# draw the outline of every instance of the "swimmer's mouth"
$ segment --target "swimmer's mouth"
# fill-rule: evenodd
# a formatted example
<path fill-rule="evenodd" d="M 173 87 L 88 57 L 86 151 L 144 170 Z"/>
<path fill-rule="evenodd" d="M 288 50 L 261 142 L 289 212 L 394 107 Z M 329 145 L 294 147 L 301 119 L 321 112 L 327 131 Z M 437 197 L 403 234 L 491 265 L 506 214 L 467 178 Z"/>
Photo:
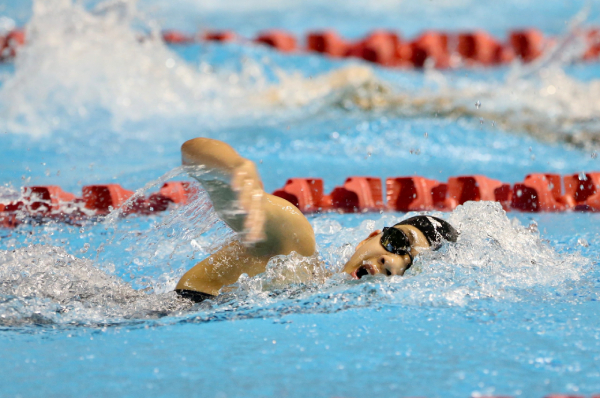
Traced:
<path fill-rule="evenodd" d="M 374 275 L 376 273 L 372 265 L 370 264 L 364 264 L 356 270 L 350 275 L 352 275 L 354 279 L 360 279 L 364 276 L 370 275 Z"/>

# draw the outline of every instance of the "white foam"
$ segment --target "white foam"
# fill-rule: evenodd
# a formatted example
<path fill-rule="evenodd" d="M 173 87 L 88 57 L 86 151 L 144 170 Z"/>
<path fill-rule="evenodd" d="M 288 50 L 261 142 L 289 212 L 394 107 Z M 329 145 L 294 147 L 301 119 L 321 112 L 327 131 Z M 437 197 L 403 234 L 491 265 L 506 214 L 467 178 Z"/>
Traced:
<path fill-rule="evenodd" d="M 130 135 L 134 133 L 122 128 L 125 123 L 187 117 L 200 118 L 205 125 L 215 121 L 231 122 L 240 118 L 254 116 L 266 110 L 303 106 L 348 84 L 359 84 L 373 74 L 367 68 L 350 68 L 313 81 L 294 73 L 274 69 L 281 83 L 274 86 L 266 80 L 262 66 L 248 58 L 239 60 L 242 65 L 241 71 L 217 70 L 204 61 L 197 67 L 187 63 L 170 50 L 140 17 L 133 0 L 101 3 L 94 12 L 88 11 L 80 3 L 69 0 L 34 0 L 33 16 L 26 28 L 27 42 L 20 50 L 15 61 L 15 73 L 7 77 L 0 90 L 0 127 L 9 131 L 41 136 L 57 130 L 80 130 L 81 122 L 108 123 L 108 127 Z M 92 134 L 92 129 L 85 129 L 78 134 Z M 133 29 L 140 25 L 145 26 L 146 30 Z"/>
<path fill-rule="evenodd" d="M 471 306 L 480 300 L 509 301 L 542 301 L 570 299 L 570 292 L 585 285 L 585 274 L 590 271 L 590 261 L 577 253 L 559 253 L 541 237 L 535 227 L 522 227 L 516 219 L 510 220 L 497 202 L 469 202 L 457 208 L 448 218 L 439 213 L 434 215 L 445 218 L 460 231 L 458 243 L 445 245 L 440 251 L 424 253 L 416 258 L 415 265 L 402 277 L 367 276 L 359 281 L 350 281 L 344 274 L 338 274 L 328 279 L 323 278 L 321 272 L 314 273 L 314 277 L 305 279 L 305 294 L 296 286 L 287 290 L 279 290 L 275 301 L 299 295 L 310 300 L 316 292 L 359 305 L 381 301 L 405 305 L 428 306 Z M 322 244 L 319 256 L 325 260 L 330 272 L 338 273 L 354 251 L 356 244 L 374 230 L 401 221 L 390 215 L 383 215 L 378 221 L 364 221 L 356 228 L 345 228 L 332 236 L 331 230 L 339 224 L 331 219 L 331 228 L 326 227 L 327 220 L 321 219 L 317 222 L 318 239 Z M 239 293 L 243 299 L 261 306 L 274 304 L 270 290 L 275 286 L 281 289 L 275 273 L 267 272 L 252 278 L 242 278 L 236 286 L 243 287 Z M 270 264 L 271 271 L 297 268 L 305 271 L 306 263 L 300 262 L 296 255 L 292 255 L 287 261 L 282 257 Z M 358 300 L 367 291 L 375 291 Z M 331 305 L 337 308 L 337 301 Z M 321 303 L 324 308 L 328 303 Z"/>
<path fill-rule="evenodd" d="M 0 16 L 0 35 L 5 35 L 8 33 L 12 31 L 16 28 L 16 24 L 14 20 L 8 17 L 4 16 Z"/>
<path fill-rule="evenodd" d="M 132 28 L 133 24 L 140 24 L 133 1 L 105 2 L 93 13 L 85 10 L 81 3 L 70 0 L 34 0 L 33 16 L 27 26 L 27 44 L 21 48 L 15 62 L 15 72 L 4 84 L 0 93 L 0 110 L 5 128 L 13 132 L 24 132 L 34 135 L 42 135 L 59 128 L 67 129 L 75 121 L 84 121 L 95 115 L 108 116 L 114 129 L 127 121 L 137 121 L 157 117 L 170 117 L 193 114 L 212 115 L 245 93 L 241 83 L 228 83 L 240 80 L 229 76 L 219 76 L 215 73 L 199 71 L 182 61 L 155 36 Z"/>
<path fill-rule="evenodd" d="M 0 325 L 20 325 L 32 323 L 94 325 L 133 321 L 177 314 L 190 308 L 191 303 L 178 297 L 173 291 L 177 282 L 186 270 L 195 264 L 196 260 L 215 250 L 231 238 L 231 231 L 217 217 L 207 196 L 198 183 L 190 183 L 192 192 L 188 206 L 171 206 L 166 213 L 155 219 L 143 217 L 122 218 L 123 208 L 116 209 L 103 219 L 86 223 L 76 228 L 51 222 L 38 228 L 35 235 L 27 229 L 14 231 L 3 243 L 9 250 L 0 251 Z M 182 173 L 185 169 L 179 166 L 140 189 L 123 207 L 133 204 L 136 197 L 145 196 L 148 190 Z M 87 242 L 75 257 L 60 246 L 69 241 L 65 236 L 74 241 L 82 239 Z M 115 269 L 123 278 L 115 277 Z"/>
<path fill-rule="evenodd" d="M 21 194 L 15 189 L 11 186 L 9 185 L 5 185 L 7 186 L 0 186 L 0 204 L 7 204 L 13 201 L 18 200 L 21 196 Z"/>
<path fill-rule="evenodd" d="M 415 306 L 456 306 L 470 308 L 486 301 L 507 302 L 545 302 L 586 300 L 593 290 L 588 289 L 586 276 L 590 271 L 590 261 L 574 251 L 559 253 L 539 235 L 535 226 L 525 227 L 508 217 L 496 202 L 468 202 L 446 217 L 460 232 L 459 242 L 445 245 L 440 251 L 421 254 L 404 277 L 374 276 L 355 281 L 339 271 L 352 254 L 356 244 L 375 229 L 398 222 L 399 217 L 386 213 L 377 219 L 363 221 L 357 228 L 343 228 L 326 214 L 313 220 L 320 245 L 318 257 L 306 258 L 294 254 L 272 258 L 265 273 L 252 277 L 242 276 L 236 284 L 224 288 L 216 306 L 210 303 L 201 305 L 202 319 L 215 319 L 281 313 L 314 311 L 327 312 L 358 306 L 378 306 L 384 303 Z M 184 315 L 191 304 L 178 298 L 172 291 L 179 277 L 200 258 L 212 252 L 232 238 L 231 232 L 215 215 L 201 194 L 190 206 L 171 210 L 168 216 L 148 229 L 139 231 L 130 224 L 123 231 L 115 225 L 105 247 L 110 256 L 101 253 L 95 261 L 78 258 L 55 246 L 34 244 L 0 252 L 0 324 L 13 325 L 36 323 L 94 325 L 152 318 L 167 315 Z M 131 285 L 113 275 L 116 267 L 129 277 Z"/>
<path fill-rule="evenodd" d="M 64 249 L 58 247 L 37 245 L 30 246 L 9 251 L 0 251 L 0 296 L 2 300 L 0 307 L 0 325 L 41 324 L 75 324 L 92 325 L 123 321 L 131 318 L 140 319 L 155 318 L 187 309 L 190 305 L 189 301 L 180 299 L 174 292 L 159 294 L 147 294 L 143 291 L 133 289 L 130 285 L 116 277 L 108 274 L 92 265 L 91 261 L 77 258 L 66 253 Z"/>

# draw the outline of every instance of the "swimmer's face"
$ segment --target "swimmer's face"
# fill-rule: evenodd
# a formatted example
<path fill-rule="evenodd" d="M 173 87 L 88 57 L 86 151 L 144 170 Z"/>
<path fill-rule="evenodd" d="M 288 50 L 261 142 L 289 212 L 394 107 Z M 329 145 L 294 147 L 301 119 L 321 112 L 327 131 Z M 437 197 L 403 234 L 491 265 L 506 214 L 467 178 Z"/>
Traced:
<path fill-rule="evenodd" d="M 380 274 L 389 275 L 403 275 L 406 270 L 411 264 L 411 257 L 407 254 L 394 254 L 385 249 L 381 243 L 382 231 L 378 230 L 371 233 L 366 239 L 359 243 L 354 254 L 344 267 L 343 272 L 350 274 L 354 279 L 359 279 L 363 276 Z M 404 232 L 410 243 L 411 248 L 410 253 L 413 258 L 423 251 L 429 249 L 429 244 L 426 238 L 421 231 L 412 226 L 406 225 L 401 225 L 392 228 L 397 228 Z"/>

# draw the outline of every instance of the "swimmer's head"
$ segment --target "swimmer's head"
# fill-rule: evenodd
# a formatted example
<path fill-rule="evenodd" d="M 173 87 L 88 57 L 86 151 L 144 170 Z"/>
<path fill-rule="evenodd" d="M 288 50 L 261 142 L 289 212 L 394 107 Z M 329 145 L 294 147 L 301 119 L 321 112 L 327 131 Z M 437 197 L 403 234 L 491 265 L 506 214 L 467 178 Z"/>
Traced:
<path fill-rule="evenodd" d="M 436 250 L 440 248 L 444 241 L 456 242 L 459 233 L 449 224 L 445 221 L 435 217 L 425 215 L 412 217 L 382 231 L 378 230 L 371 233 L 366 239 L 359 243 L 354 254 L 342 270 L 359 280 L 362 276 L 380 274 L 389 275 L 403 275 L 406 270 L 410 268 L 415 257 L 420 253 L 427 250 Z"/>

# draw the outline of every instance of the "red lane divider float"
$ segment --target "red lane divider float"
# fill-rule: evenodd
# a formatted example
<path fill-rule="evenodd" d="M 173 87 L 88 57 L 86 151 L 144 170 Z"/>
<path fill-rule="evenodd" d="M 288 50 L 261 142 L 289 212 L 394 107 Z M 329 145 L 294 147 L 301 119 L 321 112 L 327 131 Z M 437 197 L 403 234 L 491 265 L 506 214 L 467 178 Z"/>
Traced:
<path fill-rule="evenodd" d="M 307 50 L 309 51 L 321 53 L 333 57 L 345 57 L 349 50 L 350 44 L 339 36 L 334 30 L 326 30 L 325 31 L 313 32 L 309 33 L 306 40 Z"/>
<path fill-rule="evenodd" d="M 165 42 L 171 44 L 188 44 L 192 43 L 196 41 L 194 35 L 188 35 L 182 32 L 170 30 L 162 32 L 162 37 Z"/>
<path fill-rule="evenodd" d="M 276 190 L 273 194 L 288 200 L 305 213 L 321 211 L 356 212 L 365 212 L 386 210 L 407 212 L 412 211 L 449 211 L 468 201 L 498 201 L 506 211 L 514 210 L 526 212 L 553 212 L 569 210 L 582 211 L 600 211 L 600 172 L 563 176 L 556 174 L 529 174 L 523 182 L 512 185 L 480 175 L 451 177 L 447 183 L 418 176 L 410 177 L 394 177 L 386 179 L 386 200 L 384 204 L 381 179 L 373 177 L 349 177 L 342 187 L 335 187 L 329 195 L 323 194 L 323 180 L 295 178 L 289 180 L 283 188 Z"/>
<path fill-rule="evenodd" d="M 188 203 L 195 191 L 188 182 L 166 182 L 161 188 L 158 193 L 154 193 L 150 195 L 146 203 L 147 211 L 152 212 L 156 212 L 165 211 L 171 203 L 182 205 Z"/>
<path fill-rule="evenodd" d="M 384 205 L 382 193 L 382 184 L 381 179 L 372 177 L 349 177 L 341 187 L 336 187 L 331 193 L 331 208 L 340 210 L 346 212 L 371 211 L 379 211 L 384 209 Z"/>
<path fill-rule="evenodd" d="M 367 61 L 390 67 L 397 66 L 402 62 L 400 50 L 401 39 L 395 32 L 381 31 L 374 31 L 365 38 L 355 43 L 348 44 L 345 56 L 360 58 Z"/>
<path fill-rule="evenodd" d="M 490 66 L 509 63 L 513 61 L 515 57 L 515 50 L 510 46 L 501 44 L 490 35 L 483 31 L 475 31 L 477 32 L 462 33 L 458 35 L 457 51 L 467 64 L 478 64 L 486 66 Z"/>
<path fill-rule="evenodd" d="M 566 202 L 561 196 L 561 177 L 557 174 L 531 174 L 526 177 L 524 183 L 514 184 L 511 204 L 512 208 L 528 212 L 553 211 L 562 211 L 566 209 Z"/>
<path fill-rule="evenodd" d="M 450 65 L 450 53 L 448 45 L 449 39 L 448 35 L 444 33 L 432 31 L 427 31 L 410 43 L 409 51 L 410 53 L 409 65 L 418 68 L 423 68 L 428 60 L 431 60 L 434 67 L 441 69 L 448 68 Z"/>
<path fill-rule="evenodd" d="M 449 197 L 455 200 L 458 205 L 464 204 L 467 201 L 478 201 L 483 200 L 500 202 L 505 210 L 509 210 L 509 205 L 512 198 L 512 193 L 510 185 L 481 175 L 472 176 L 454 177 L 450 178 L 448 183 L 449 187 Z"/>
<path fill-rule="evenodd" d="M 99 214 L 107 214 L 111 209 L 115 209 L 119 207 L 132 196 L 135 192 L 127 190 L 116 184 L 107 184 L 105 185 L 100 185 L 84 186 L 82 190 L 83 198 L 85 204 L 85 208 L 96 211 Z"/>
<path fill-rule="evenodd" d="M 21 46 L 25 43 L 25 34 L 23 30 L 19 29 L 16 29 L 3 36 L 0 35 L 0 62 L 13 58 L 16 54 L 18 47 Z"/>
<path fill-rule="evenodd" d="M 529 174 L 523 181 L 512 185 L 480 175 L 450 177 L 447 183 L 418 176 L 392 177 L 386 179 L 384 196 L 382 180 L 376 177 L 360 176 L 347 177 L 343 185 L 335 187 L 329 194 L 325 194 L 323 180 L 319 178 L 292 178 L 272 194 L 288 201 L 305 213 L 334 211 L 343 213 L 389 211 L 450 211 L 468 201 L 495 201 L 500 203 L 506 211 L 514 210 L 526 212 L 600 211 L 600 171 L 562 176 L 558 174 Z M 170 205 L 182 205 L 189 203 L 196 190 L 189 182 L 166 182 L 156 193 L 130 200 L 134 193 L 117 184 L 91 185 L 82 187 L 82 198 L 63 190 L 57 186 L 37 186 L 23 187 L 20 199 L 0 204 L 0 227 L 14 227 L 24 220 L 31 219 L 37 222 L 48 220 L 75 222 L 94 216 L 103 216 L 127 203 L 121 210 L 121 215 L 138 214 L 146 215 L 167 210 Z"/>
<path fill-rule="evenodd" d="M 74 223 L 90 217 L 107 215 L 112 209 L 120 208 L 133 196 L 134 192 L 126 189 L 117 184 L 83 186 L 82 191 L 82 197 L 63 191 L 59 186 L 41 186 L 23 187 L 21 199 L 7 203 L 0 203 L 0 226 L 9 228 L 17 226 L 25 219 L 31 219 L 39 223 L 50 220 Z M 171 203 L 182 205 L 188 203 L 194 191 L 189 182 L 169 182 L 164 184 L 158 192 L 152 194 L 147 198 L 143 197 L 137 198 L 129 203 L 122 211 L 122 215 L 136 214 L 149 214 L 166 210 Z"/>
<path fill-rule="evenodd" d="M 231 31 L 226 30 L 224 31 L 207 31 L 202 34 L 200 38 L 205 41 L 228 42 L 237 40 L 237 35 Z"/>
<path fill-rule="evenodd" d="M 510 33 L 510 43 L 516 55 L 526 62 L 532 61 L 540 56 L 543 52 L 545 45 L 549 43 L 544 39 L 543 35 L 539 30 L 533 29 L 527 29 L 520 31 L 514 31 Z"/>
<path fill-rule="evenodd" d="M 230 30 L 214 31 L 206 31 L 196 34 L 190 34 L 174 30 L 163 31 L 162 38 L 166 43 L 176 45 L 186 45 L 201 41 L 255 43 L 268 46 L 286 53 L 300 51 L 318 53 L 335 58 L 346 57 L 355 57 L 387 67 L 422 68 L 428 65 L 438 68 L 469 66 L 496 66 L 509 63 L 518 58 L 523 62 L 530 62 L 536 59 L 555 44 L 555 39 L 546 37 L 537 29 L 530 28 L 521 30 L 510 31 L 506 40 L 502 41 L 481 30 L 461 32 L 444 32 L 428 30 L 411 40 L 405 40 L 398 33 L 387 30 L 375 30 L 363 38 L 353 41 L 342 38 L 333 30 L 314 31 L 307 34 L 302 44 L 293 34 L 282 30 L 271 30 L 262 32 L 250 40 L 244 39 Z M 593 28 L 577 32 L 586 46 L 581 58 L 582 61 L 598 60 L 600 56 L 600 28 Z M 25 43 L 25 32 L 19 29 L 0 37 L 0 62 L 15 57 L 18 47 Z"/>
<path fill-rule="evenodd" d="M 600 29 L 592 29 L 587 32 L 586 41 L 587 49 L 583 57 L 584 60 L 588 61 L 600 58 Z"/>
<path fill-rule="evenodd" d="M 324 208 L 328 209 L 331 208 L 331 196 L 325 199 L 323 193 L 323 180 L 319 178 L 309 179 L 311 178 L 291 178 L 293 179 L 288 179 L 284 187 L 272 193 L 274 195 L 282 198 L 293 204 L 304 213 L 315 212 Z"/>
<path fill-rule="evenodd" d="M 440 185 L 438 181 L 428 179 L 421 177 L 397 177 L 395 178 L 387 178 L 386 183 L 388 208 L 395 211 L 401 211 L 405 212 L 412 211 L 425 211 L 434 209 L 434 204 L 433 200 L 432 189 Z"/>
<path fill-rule="evenodd" d="M 25 187 L 23 191 L 23 203 L 28 203 L 28 210 L 31 212 L 37 212 L 43 214 L 51 212 L 55 212 L 72 202 L 76 199 L 75 195 L 64 191 L 59 186 L 34 186 L 30 187 Z"/>
<path fill-rule="evenodd" d="M 588 174 L 573 175 L 564 177 L 565 201 L 569 207 L 573 207 L 577 210 L 586 211 L 600 211 L 600 173 L 586 173 Z"/>
<path fill-rule="evenodd" d="M 273 30 L 261 33 L 260 33 L 258 37 L 253 41 L 261 44 L 267 45 L 276 49 L 283 52 L 291 52 L 296 50 L 297 48 L 296 38 L 291 34 L 284 31 L 278 30 Z"/>

